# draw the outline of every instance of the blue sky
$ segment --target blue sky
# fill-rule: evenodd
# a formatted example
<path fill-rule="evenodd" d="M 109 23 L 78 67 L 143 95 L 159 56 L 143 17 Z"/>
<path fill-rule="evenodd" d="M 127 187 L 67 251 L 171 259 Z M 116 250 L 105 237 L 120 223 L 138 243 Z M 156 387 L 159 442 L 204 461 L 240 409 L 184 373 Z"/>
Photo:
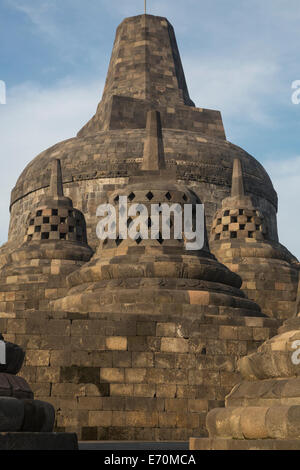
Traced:
<path fill-rule="evenodd" d="M 300 105 L 291 104 L 292 82 L 300 79 L 299 53 L 300 47 L 300 0 L 211 0 L 207 2 L 196 0 L 148 0 L 148 13 L 167 17 L 175 28 L 191 97 L 198 106 L 221 110 L 228 140 L 244 148 L 262 163 L 270 174 L 279 196 L 279 227 L 280 239 L 296 256 L 300 257 L 297 232 L 300 227 L 298 204 L 300 193 Z M 0 79 L 7 83 L 7 105 L 0 105 L 1 172 L 0 197 L 0 243 L 6 242 L 9 216 L 8 211 L 10 192 L 24 166 L 41 151 L 60 140 L 74 136 L 81 127 L 92 115 L 101 96 L 116 29 L 124 17 L 143 13 L 143 0 L 0 0 Z"/>

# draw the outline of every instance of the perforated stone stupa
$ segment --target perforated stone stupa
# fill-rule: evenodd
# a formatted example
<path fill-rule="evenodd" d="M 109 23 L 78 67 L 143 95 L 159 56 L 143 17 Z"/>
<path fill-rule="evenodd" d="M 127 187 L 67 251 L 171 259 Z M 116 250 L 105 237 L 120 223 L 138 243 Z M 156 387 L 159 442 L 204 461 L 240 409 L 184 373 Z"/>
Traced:
<path fill-rule="evenodd" d="M 223 200 L 221 209 L 216 212 L 212 226 L 210 244 L 213 253 L 233 271 L 239 273 L 243 280 L 242 288 L 247 296 L 259 304 L 266 315 L 286 320 L 294 315 L 298 284 L 298 261 L 287 249 L 270 238 L 264 216 L 253 204 L 251 197 L 245 195 L 243 179 L 242 165 L 240 160 L 235 159 L 233 167 L 232 186 L 231 196 Z"/>
<path fill-rule="evenodd" d="M 206 206 L 207 226 L 210 231 L 212 217 L 224 198 L 230 194 L 232 166 L 234 158 L 241 158 L 246 176 L 245 189 L 253 196 L 255 205 L 265 216 L 270 239 L 278 241 L 276 220 L 277 196 L 269 177 L 261 164 L 246 152 L 226 140 L 222 119 L 220 112 L 196 107 L 190 98 L 173 28 L 165 18 L 148 15 L 142 15 L 125 19 L 118 27 L 102 99 L 95 115 L 76 137 L 57 144 L 37 156 L 24 170 L 11 194 L 11 218 L 8 250 L 11 245 L 22 244 L 28 213 L 33 210 L 47 190 L 49 183 L 49 160 L 60 159 L 64 170 L 64 192 L 72 199 L 75 207 L 82 211 L 86 219 L 89 244 L 96 249 L 97 241 L 94 227 L 97 223 L 96 210 L 105 194 L 128 182 L 128 178 L 135 175 L 140 167 L 146 133 L 146 115 L 150 108 L 160 112 L 164 134 L 166 168 L 176 167 L 176 180 L 186 183 L 198 196 Z"/>
<path fill-rule="evenodd" d="M 27 352 L 22 372 L 37 398 L 53 405 L 56 411 L 55 430 L 62 432 L 76 432 L 81 440 L 180 440 L 207 436 L 206 417 L 209 410 L 225 406 L 225 397 L 243 379 L 237 365 L 239 360 L 256 352 L 258 347 L 276 335 L 282 320 L 293 316 L 296 305 L 298 274 L 297 260 L 277 241 L 277 196 L 270 179 L 261 164 L 246 152 L 226 140 L 220 112 L 195 107 L 189 95 L 173 28 L 165 18 L 147 15 L 125 19 L 118 28 L 103 95 L 95 114 L 75 137 L 55 145 L 37 156 L 25 169 L 12 192 L 9 240 L 0 250 L 0 328 L 7 341 L 16 342 Z M 202 248 L 187 250 L 187 237 L 166 237 L 159 228 L 153 238 L 122 238 L 117 218 L 115 239 L 97 239 L 97 207 L 109 202 L 118 214 L 128 211 L 125 224 L 128 231 L 138 224 L 131 212 L 135 205 L 168 204 L 183 210 L 185 205 L 204 204 L 205 218 L 202 225 L 204 241 Z M 174 236 L 174 214 L 171 210 L 169 221 L 170 231 Z M 149 235 L 154 226 L 150 218 L 145 227 Z M 196 224 L 194 210 L 191 220 L 194 229 Z"/>

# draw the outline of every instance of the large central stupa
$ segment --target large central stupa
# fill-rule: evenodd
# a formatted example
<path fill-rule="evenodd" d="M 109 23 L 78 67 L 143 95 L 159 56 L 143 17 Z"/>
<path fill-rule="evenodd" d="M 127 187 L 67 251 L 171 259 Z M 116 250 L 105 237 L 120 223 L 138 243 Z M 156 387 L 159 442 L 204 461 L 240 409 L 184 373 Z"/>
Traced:
<path fill-rule="evenodd" d="M 102 99 L 95 115 L 83 128 L 76 137 L 57 144 L 39 155 L 28 165 L 18 180 L 11 196 L 11 219 L 9 241 L 19 243 L 23 240 L 25 222 L 29 212 L 47 190 L 49 183 L 49 161 L 55 158 L 61 160 L 63 171 L 65 193 L 72 198 L 75 207 L 82 211 L 86 218 L 89 243 L 94 248 L 97 242 L 95 233 L 96 208 L 105 193 L 118 185 L 126 184 L 129 177 L 137 173 L 142 157 L 145 138 L 146 116 L 148 110 L 154 108 L 161 113 L 167 169 L 175 166 L 177 180 L 189 185 L 199 196 L 205 205 L 209 230 L 214 213 L 224 198 L 230 195 L 232 166 L 234 158 L 240 158 L 244 167 L 245 191 L 254 198 L 255 206 L 265 214 L 269 237 L 277 242 L 277 226 L 276 222 L 277 196 L 269 177 L 260 163 L 240 148 L 227 141 L 220 112 L 196 107 L 190 98 L 173 28 L 165 18 L 147 15 L 125 19 L 118 28 Z"/>
<path fill-rule="evenodd" d="M 283 320 L 293 316 L 296 305 L 298 278 L 298 261 L 279 243 L 277 233 L 277 195 L 262 165 L 246 152 L 226 140 L 220 111 L 196 108 L 189 95 L 173 28 L 165 18 L 147 15 L 125 19 L 118 28 L 103 96 L 95 115 L 74 138 L 57 144 L 39 155 L 26 167 L 12 192 L 9 240 L 0 253 L 0 330 L 8 341 L 17 343 L 26 350 L 26 362 L 22 372 L 38 398 L 52 404 L 56 410 L 56 430 L 76 432 L 81 440 L 180 440 L 207 435 L 205 420 L 210 409 L 224 406 L 224 398 L 240 380 L 237 363 L 241 357 L 255 352 L 260 345 L 275 335 Z M 97 206 L 108 202 L 117 209 L 121 197 L 127 197 L 128 205 L 175 204 L 181 208 L 186 204 L 205 204 L 204 246 L 188 252 L 185 238 L 169 240 L 160 233 L 155 239 L 123 239 L 118 231 L 116 239 L 100 241 L 96 237 Z M 135 221 L 128 217 L 128 225 Z"/>

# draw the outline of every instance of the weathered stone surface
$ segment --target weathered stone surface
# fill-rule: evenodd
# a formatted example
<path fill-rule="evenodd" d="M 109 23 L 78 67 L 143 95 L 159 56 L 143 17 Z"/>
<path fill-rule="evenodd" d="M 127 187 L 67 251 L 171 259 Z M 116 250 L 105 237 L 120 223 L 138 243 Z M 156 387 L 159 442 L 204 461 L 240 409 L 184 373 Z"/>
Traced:
<path fill-rule="evenodd" d="M 222 208 L 216 212 L 212 225 L 210 240 L 210 247 L 215 256 L 230 269 L 239 274 L 243 281 L 242 288 L 248 297 L 258 303 L 266 315 L 286 320 L 294 315 L 298 281 L 298 266 L 296 258 L 291 255 L 287 249 L 272 239 L 266 223 L 265 216 L 254 205 L 250 196 L 245 196 L 242 166 L 240 159 L 235 159 L 233 168 L 231 197 L 225 198 L 222 203 Z"/>
<path fill-rule="evenodd" d="M 0 373 L 4 373 L 16 375 L 21 369 L 24 361 L 25 355 L 24 351 L 18 346 L 12 343 L 5 342 L 6 350 L 6 364 L 0 364 Z M 1 334 L 0 336 L 0 341 L 1 339 Z"/>
<path fill-rule="evenodd" d="M 22 401 L 15 398 L 7 397 L 0 397 L 0 432 L 12 432 L 21 431 L 24 419 L 24 404 Z"/>
<path fill-rule="evenodd" d="M 256 451 L 261 450 L 268 451 L 277 450 L 281 451 L 294 450 L 300 450 L 300 440 L 295 439 L 277 440 L 264 439 L 262 440 L 242 440 L 222 439 L 206 438 L 208 439 L 190 438 L 190 450 L 215 450 L 219 451 L 226 450 L 244 450 L 249 451 L 251 450 Z"/>
<path fill-rule="evenodd" d="M 26 232 L 22 246 L 10 254 L 0 273 L 0 306 L 1 312 L 6 312 L 8 316 L 12 315 L 9 326 L 8 333 L 18 334 L 25 334 L 24 321 L 14 320 L 16 311 L 24 312 L 29 309 L 46 309 L 51 298 L 63 295 L 66 287 L 66 276 L 91 258 L 92 251 L 87 244 L 86 226 L 84 217 L 81 212 L 73 208 L 72 200 L 64 196 L 63 190 L 60 161 L 55 159 L 52 163 L 52 169 L 50 181 L 50 193 L 41 200 L 38 207 L 30 213 L 26 223 Z M 7 346 L 8 366 L 7 372 L 17 373 L 21 366 L 22 358 L 21 351 L 18 357 L 13 351 L 16 364 L 11 368 L 9 344 Z M 0 370 L 6 371 L 0 365 Z"/>
<path fill-rule="evenodd" d="M 292 360 L 295 349 L 294 345 L 296 341 L 300 341 L 300 330 L 291 330 L 276 336 L 266 342 L 253 354 L 242 359 L 239 366 L 244 378 L 248 380 L 260 380 L 272 378 L 283 378 L 296 376 L 300 375 L 300 369 L 298 364 Z"/>
<path fill-rule="evenodd" d="M 210 437 L 215 438 L 250 439 L 300 439 L 300 406 L 295 405 L 293 406 L 275 406 L 270 407 L 256 406 L 230 407 L 212 410 L 207 417 L 207 426 Z"/>
<path fill-rule="evenodd" d="M 0 432 L 52 432 L 53 430 L 55 418 L 55 410 L 51 404 L 37 400 L 25 400 L 9 397 L 0 397 Z"/>
<path fill-rule="evenodd" d="M 0 433 L 0 450 L 38 450 L 47 450 L 51 451 L 56 450 L 78 450 L 78 443 L 76 434 L 68 433 L 23 433 Z"/>
<path fill-rule="evenodd" d="M 24 418 L 22 426 L 22 432 L 38 432 L 49 433 L 53 431 L 55 419 L 55 412 L 54 408 L 51 404 L 38 400 L 23 400 L 24 408 Z"/>
<path fill-rule="evenodd" d="M 209 412 L 206 421 L 210 439 L 198 440 L 193 438 L 190 442 L 190 448 L 194 450 L 209 449 L 282 449 L 300 449 L 300 390 L 298 374 L 299 361 L 295 360 L 294 353 L 299 343 L 299 330 L 289 330 L 287 325 L 291 322 L 294 328 L 296 323 L 288 321 L 284 328 L 284 332 L 267 341 L 256 352 L 239 360 L 239 369 L 244 379 L 242 383 L 235 386 L 225 400 L 226 408 L 217 408 Z M 300 354 L 296 350 L 296 355 Z"/>
<path fill-rule="evenodd" d="M 0 373 L 0 397 L 12 397 L 22 399 L 29 399 L 33 398 L 33 394 L 27 382 L 21 377 L 16 376 L 11 374 Z"/>

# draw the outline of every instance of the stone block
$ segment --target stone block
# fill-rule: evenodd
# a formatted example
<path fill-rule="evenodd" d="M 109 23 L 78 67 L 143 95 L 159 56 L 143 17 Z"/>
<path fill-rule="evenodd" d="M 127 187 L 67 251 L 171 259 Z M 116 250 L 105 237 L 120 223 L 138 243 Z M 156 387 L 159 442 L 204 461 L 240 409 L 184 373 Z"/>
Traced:
<path fill-rule="evenodd" d="M 20 400 L 14 398 L 4 397 L 0 397 L 0 432 L 12 432 L 21 431 L 24 419 L 24 403 Z"/>
<path fill-rule="evenodd" d="M 161 345 L 161 350 L 162 352 L 183 353 L 187 353 L 189 350 L 189 344 L 187 340 L 182 338 L 162 338 Z"/>
<path fill-rule="evenodd" d="M 125 337 L 110 337 L 106 338 L 106 345 L 108 350 L 125 351 L 127 351 L 127 338 Z"/>
<path fill-rule="evenodd" d="M 124 368 L 101 368 L 100 371 L 100 379 L 102 382 L 117 383 L 123 383 L 125 379 L 125 375 Z"/>

